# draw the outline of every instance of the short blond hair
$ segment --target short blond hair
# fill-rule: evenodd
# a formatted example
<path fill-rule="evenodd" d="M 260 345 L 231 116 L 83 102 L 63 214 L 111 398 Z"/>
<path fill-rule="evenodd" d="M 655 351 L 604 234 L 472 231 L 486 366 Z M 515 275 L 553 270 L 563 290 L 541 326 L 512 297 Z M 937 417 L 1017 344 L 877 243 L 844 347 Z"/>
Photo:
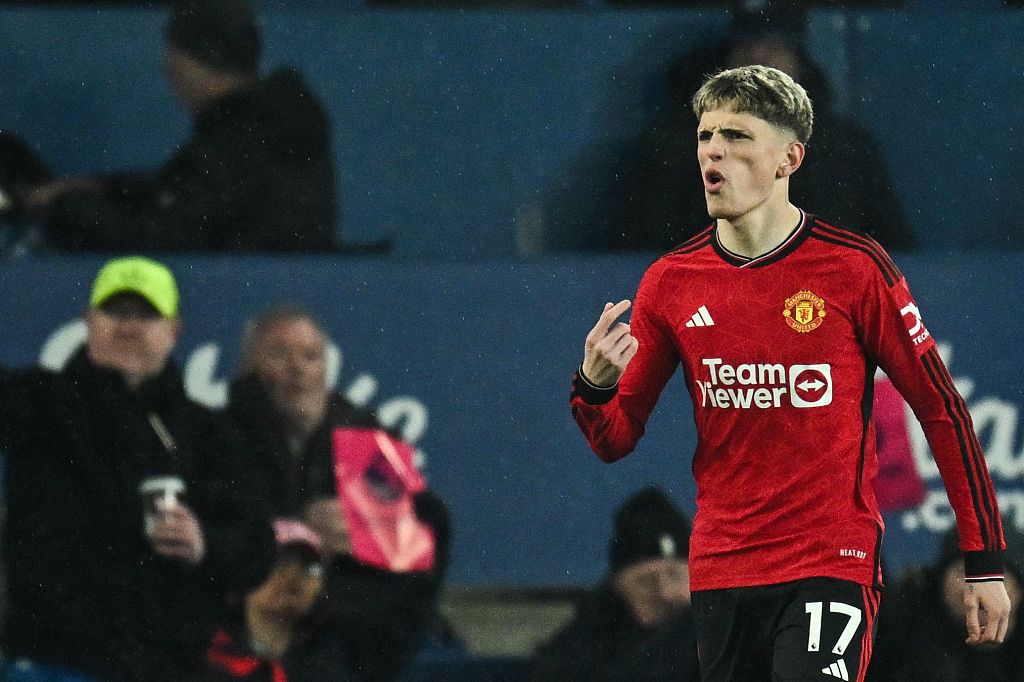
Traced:
<path fill-rule="evenodd" d="M 785 73 L 777 69 L 759 65 L 752 65 L 725 70 L 708 78 L 694 96 L 692 102 L 693 110 L 698 119 L 706 112 L 724 108 L 753 115 L 775 126 L 792 131 L 799 142 L 806 144 L 811 137 L 813 126 L 813 106 L 804 88 Z"/>

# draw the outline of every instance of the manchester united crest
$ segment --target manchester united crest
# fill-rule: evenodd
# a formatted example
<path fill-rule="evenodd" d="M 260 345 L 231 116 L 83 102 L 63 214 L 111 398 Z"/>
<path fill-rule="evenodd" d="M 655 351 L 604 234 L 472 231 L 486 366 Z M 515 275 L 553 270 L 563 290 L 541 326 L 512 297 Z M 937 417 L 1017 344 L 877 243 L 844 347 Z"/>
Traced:
<path fill-rule="evenodd" d="M 818 328 L 822 323 L 826 313 L 824 300 L 808 290 L 803 290 L 786 300 L 783 315 L 788 325 L 799 333 L 806 333 Z"/>

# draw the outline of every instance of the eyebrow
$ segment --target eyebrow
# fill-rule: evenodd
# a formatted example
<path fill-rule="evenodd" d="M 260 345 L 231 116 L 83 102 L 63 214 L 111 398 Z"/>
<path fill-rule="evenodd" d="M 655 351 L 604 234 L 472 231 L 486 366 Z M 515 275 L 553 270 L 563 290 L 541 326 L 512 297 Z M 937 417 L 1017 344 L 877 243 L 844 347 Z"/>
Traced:
<path fill-rule="evenodd" d="M 720 133 L 725 133 L 727 132 L 743 134 L 753 137 L 754 135 L 753 130 L 738 126 L 714 126 L 716 127 L 700 128 L 697 130 L 698 135 L 705 133 L 714 133 L 716 130 Z"/>

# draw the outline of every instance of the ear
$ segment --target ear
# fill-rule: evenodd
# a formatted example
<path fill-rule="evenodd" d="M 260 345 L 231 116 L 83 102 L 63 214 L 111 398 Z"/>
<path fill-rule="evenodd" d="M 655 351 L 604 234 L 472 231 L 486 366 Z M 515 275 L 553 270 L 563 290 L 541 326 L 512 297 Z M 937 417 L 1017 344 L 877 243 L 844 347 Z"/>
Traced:
<path fill-rule="evenodd" d="M 95 309 L 90 307 L 86 308 L 82 315 L 82 318 L 86 324 L 88 329 L 91 330 L 96 321 L 97 314 Z"/>
<path fill-rule="evenodd" d="M 180 336 L 182 326 L 181 319 L 177 317 L 170 319 L 172 323 L 172 330 L 173 338 L 176 344 Z"/>
<path fill-rule="evenodd" d="M 789 143 L 786 149 L 784 159 L 777 168 L 776 177 L 781 178 L 787 177 L 795 172 L 801 165 L 805 155 L 805 144 L 796 141 Z"/>

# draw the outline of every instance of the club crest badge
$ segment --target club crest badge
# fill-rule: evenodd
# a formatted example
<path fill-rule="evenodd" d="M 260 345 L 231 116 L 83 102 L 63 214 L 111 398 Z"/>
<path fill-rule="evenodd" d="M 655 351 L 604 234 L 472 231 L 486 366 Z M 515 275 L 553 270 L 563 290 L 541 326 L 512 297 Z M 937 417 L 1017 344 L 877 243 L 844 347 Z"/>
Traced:
<path fill-rule="evenodd" d="M 803 290 L 786 300 L 783 315 L 788 325 L 799 333 L 806 333 L 818 328 L 822 323 L 826 313 L 824 300 L 808 290 Z"/>

